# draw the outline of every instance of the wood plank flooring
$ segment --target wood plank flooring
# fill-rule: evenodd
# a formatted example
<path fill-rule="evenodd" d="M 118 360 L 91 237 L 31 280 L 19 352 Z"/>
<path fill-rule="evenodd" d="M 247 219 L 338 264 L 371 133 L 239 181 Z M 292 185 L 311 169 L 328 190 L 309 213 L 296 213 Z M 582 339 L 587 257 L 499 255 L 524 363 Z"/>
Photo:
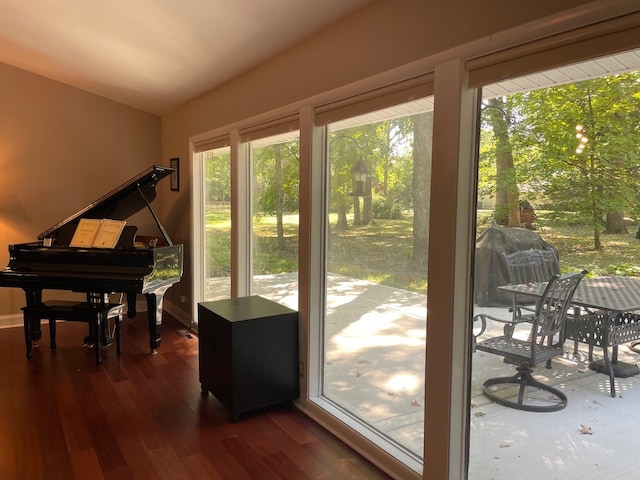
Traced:
<path fill-rule="evenodd" d="M 156 355 L 149 355 L 146 317 L 143 312 L 129 325 L 126 318 L 122 325 L 123 354 L 118 358 L 114 345 L 103 349 L 103 365 L 96 367 L 92 349 L 80 345 L 87 332 L 86 323 L 58 322 L 56 352 L 49 349 L 48 330 L 45 323 L 40 347 L 34 349 L 33 360 L 26 361 L 23 328 L 0 329 L 0 480 L 46 480 L 211 479 L 303 480 L 308 479 L 385 479 L 390 478 L 296 409 L 274 408 L 231 422 L 225 409 L 212 395 L 202 396 L 198 377 L 198 356 L 197 337 L 185 338 L 176 332 L 184 327 L 166 314 L 162 330 L 162 343 Z"/>

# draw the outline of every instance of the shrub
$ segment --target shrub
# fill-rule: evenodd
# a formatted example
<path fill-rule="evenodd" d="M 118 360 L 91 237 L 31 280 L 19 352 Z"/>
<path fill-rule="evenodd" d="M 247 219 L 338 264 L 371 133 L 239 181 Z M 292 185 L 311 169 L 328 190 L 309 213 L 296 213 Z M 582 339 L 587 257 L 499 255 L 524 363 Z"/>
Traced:
<path fill-rule="evenodd" d="M 397 219 L 399 220 L 403 218 L 402 207 L 399 203 L 390 198 L 373 197 L 372 208 L 373 217 L 379 219 Z"/>

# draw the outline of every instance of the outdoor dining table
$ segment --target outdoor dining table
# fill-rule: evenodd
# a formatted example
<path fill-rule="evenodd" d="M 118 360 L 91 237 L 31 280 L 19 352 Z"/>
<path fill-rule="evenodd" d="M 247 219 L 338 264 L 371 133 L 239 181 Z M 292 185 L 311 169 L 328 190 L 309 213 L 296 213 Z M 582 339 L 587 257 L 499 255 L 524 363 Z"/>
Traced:
<path fill-rule="evenodd" d="M 640 340 L 640 311 L 640 294 L 640 278 L 617 276 L 602 276 L 604 277 L 584 278 L 579 284 L 572 299 L 572 314 L 567 317 L 566 338 L 581 342 L 589 345 L 590 368 L 601 373 L 609 374 L 611 396 L 615 398 L 615 386 L 614 377 L 626 377 L 640 373 L 639 366 L 617 361 L 618 345 Z M 497 287 L 514 294 L 527 295 L 536 298 L 542 297 L 547 282 L 534 284 L 506 285 Z M 592 361 L 592 353 L 595 346 L 603 348 L 603 360 Z M 608 352 L 608 348 L 612 349 L 611 360 Z"/>

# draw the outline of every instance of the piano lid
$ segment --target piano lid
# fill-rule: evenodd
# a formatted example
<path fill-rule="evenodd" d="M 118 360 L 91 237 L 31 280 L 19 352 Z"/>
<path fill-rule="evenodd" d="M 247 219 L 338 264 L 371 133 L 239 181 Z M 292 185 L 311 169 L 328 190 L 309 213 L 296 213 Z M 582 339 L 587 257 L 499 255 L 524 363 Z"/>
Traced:
<path fill-rule="evenodd" d="M 173 168 L 155 165 L 147 169 L 100 198 L 76 213 L 38 235 L 39 240 L 50 237 L 56 237 L 59 230 L 67 224 L 77 224 L 81 218 L 106 218 L 118 220 L 124 220 L 146 207 L 150 210 L 159 227 L 163 230 L 150 206 L 156 195 L 155 187 L 157 182 L 174 172 Z"/>

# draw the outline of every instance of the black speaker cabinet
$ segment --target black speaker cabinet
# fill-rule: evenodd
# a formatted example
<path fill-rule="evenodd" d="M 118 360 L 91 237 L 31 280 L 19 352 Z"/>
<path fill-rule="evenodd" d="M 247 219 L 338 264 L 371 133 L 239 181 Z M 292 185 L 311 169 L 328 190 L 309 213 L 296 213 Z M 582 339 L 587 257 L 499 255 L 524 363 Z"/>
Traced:
<path fill-rule="evenodd" d="M 234 421 L 243 413 L 277 404 L 289 404 L 299 396 L 298 353 L 298 312 L 259 296 L 251 296 L 198 303 L 199 375 L 203 394 L 210 392 L 231 412 L 231 417 Z"/>

